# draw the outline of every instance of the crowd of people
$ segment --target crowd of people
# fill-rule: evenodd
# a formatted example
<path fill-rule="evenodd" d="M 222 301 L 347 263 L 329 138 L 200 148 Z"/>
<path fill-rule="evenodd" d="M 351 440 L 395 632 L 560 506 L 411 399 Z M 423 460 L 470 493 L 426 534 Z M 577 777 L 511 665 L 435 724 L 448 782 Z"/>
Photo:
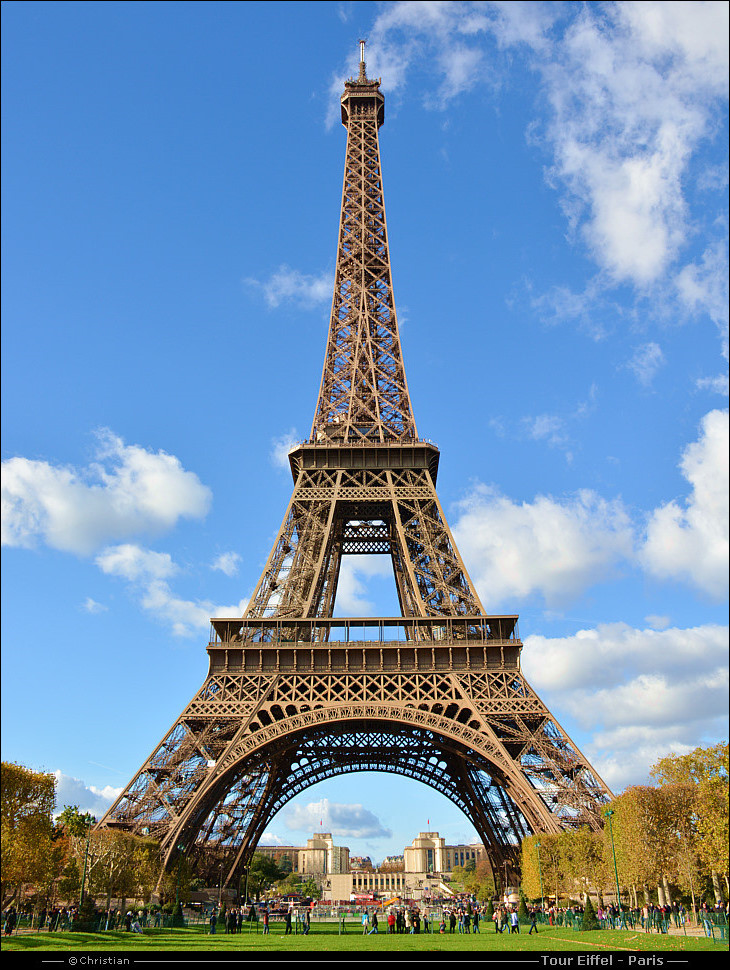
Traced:
<path fill-rule="evenodd" d="M 523 913 L 521 922 L 517 906 L 509 903 L 486 906 L 470 899 L 456 899 L 439 911 L 408 904 L 384 909 L 374 906 L 365 908 L 360 917 L 363 934 L 479 933 L 484 923 L 491 921 L 495 933 L 520 933 L 529 924 L 529 934 L 539 933 L 538 923 L 550 926 L 572 924 L 583 918 L 583 907 L 578 904 L 566 908 L 553 905 L 527 907 L 527 921 Z M 704 900 L 695 912 L 678 902 L 663 905 L 647 904 L 640 908 L 618 907 L 612 904 L 597 906 L 596 916 L 601 926 L 610 928 L 621 927 L 642 928 L 647 932 L 673 924 L 678 928 L 729 915 L 729 903 L 713 905 Z M 311 911 L 309 907 L 296 907 L 291 903 L 279 909 L 265 904 L 231 907 L 223 910 L 213 909 L 209 917 L 209 933 L 240 934 L 245 921 L 258 924 L 263 935 L 270 933 L 272 918 L 282 922 L 284 935 L 310 933 Z M 112 909 L 107 915 L 105 928 L 141 933 L 144 927 L 163 925 L 160 909 L 141 910 L 137 913 Z M 40 910 L 33 916 L 33 929 L 49 932 L 71 929 L 80 916 L 77 906 Z M 19 913 L 12 905 L 3 915 L 5 936 L 11 935 L 18 930 Z"/>

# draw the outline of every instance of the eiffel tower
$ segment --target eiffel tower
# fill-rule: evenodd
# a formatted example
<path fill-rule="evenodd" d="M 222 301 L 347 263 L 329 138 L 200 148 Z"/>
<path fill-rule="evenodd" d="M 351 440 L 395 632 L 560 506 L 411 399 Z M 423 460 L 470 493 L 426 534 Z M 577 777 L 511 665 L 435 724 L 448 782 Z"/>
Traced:
<path fill-rule="evenodd" d="M 170 868 L 181 852 L 214 862 L 226 885 L 242 873 L 269 821 L 290 799 L 321 780 L 354 771 L 389 771 L 430 785 L 462 809 L 484 843 L 495 875 L 517 871 L 521 837 L 584 825 L 601 828 L 601 808 L 612 794 L 521 674 L 517 615 L 487 615 L 459 554 L 435 489 L 439 463 L 439 448 L 418 436 L 407 385 L 393 298 L 379 146 L 385 106 L 379 80 L 367 79 L 363 41 L 358 77 L 347 80 L 340 104 L 347 142 L 333 302 L 320 389 L 310 437 L 289 453 L 294 491 L 265 568 L 242 618 L 213 619 L 206 681 L 98 825 L 154 836 L 161 844 L 164 865 Z M 333 618 L 333 610 L 343 555 L 390 555 L 401 612 L 399 617 Z"/>

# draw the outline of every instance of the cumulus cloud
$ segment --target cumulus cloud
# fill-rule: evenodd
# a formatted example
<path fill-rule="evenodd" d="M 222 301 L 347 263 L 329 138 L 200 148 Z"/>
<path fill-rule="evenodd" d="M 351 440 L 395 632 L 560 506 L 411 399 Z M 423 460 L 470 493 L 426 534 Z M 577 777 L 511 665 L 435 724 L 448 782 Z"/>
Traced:
<path fill-rule="evenodd" d="M 124 789 L 107 786 L 101 789 L 92 785 L 88 785 L 82 780 L 65 774 L 59 770 L 53 771 L 56 781 L 56 814 L 60 814 L 66 806 L 76 805 L 81 813 L 90 813 L 99 820 L 102 816 Z"/>
<path fill-rule="evenodd" d="M 126 580 L 142 608 L 150 613 L 159 621 L 169 624 L 172 632 L 176 636 L 185 637 L 197 634 L 207 629 L 212 617 L 234 617 L 243 615 L 248 600 L 242 600 L 234 606 L 219 606 L 208 600 L 190 600 L 182 598 L 174 593 L 168 580 L 179 573 L 179 568 L 167 553 L 160 553 L 131 544 L 106 548 L 96 559 L 96 563 L 104 573 Z"/>
<path fill-rule="evenodd" d="M 507 600 L 539 593 L 548 605 L 558 606 L 576 597 L 589 586 L 615 573 L 617 565 L 631 555 L 633 539 L 629 516 L 620 501 L 606 501 L 590 490 L 582 490 L 572 497 L 560 500 L 540 495 L 533 502 L 517 503 L 502 495 L 493 487 L 478 484 L 459 505 L 459 515 L 453 528 L 455 539 L 483 601 L 490 610 Z"/>
<path fill-rule="evenodd" d="M 262 292 L 268 306 L 273 309 L 283 304 L 294 304 L 306 310 L 330 302 L 332 298 L 334 282 L 334 274 L 330 271 L 324 271 L 318 275 L 306 274 L 283 264 L 267 280 L 261 281 L 254 278 L 246 278 L 244 282 L 249 286 Z"/>
<path fill-rule="evenodd" d="M 692 489 L 685 501 L 673 500 L 647 513 L 645 529 L 634 523 L 620 499 L 606 500 L 590 489 L 566 497 L 538 496 L 531 502 L 515 502 L 493 487 L 478 483 L 458 506 L 452 531 L 468 569 L 488 609 L 495 609 L 507 601 L 540 594 L 548 607 L 558 607 L 576 599 L 586 588 L 615 576 L 620 567 L 640 567 L 657 579 L 682 581 L 719 599 L 727 595 L 728 558 L 728 412 L 716 410 L 703 417 L 700 438 L 686 447 L 679 466 Z M 559 433 L 563 426 L 546 421 L 542 426 L 545 434 Z"/>
<path fill-rule="evenodd" d="M 385 828 L 376 816 L 360 804 L 344 804 L 332 803 L 325 798 L 319 801 L 305 804 L 292 803 L 285 811 L 285 823 L 289 829 L 311 833 L 323 831 L 328 832 L 335 836 L 355 838 L 390 838 L 393 832 Z"/>
<path fill-rule="evenodd" d="M 722 736 L 727 731 L 728 651 L 728 627 L 707 625 L 694 628 L 636 629 L 622 622 L 579 631 L 572 636 L 559 638 L 532 636 L 526 638 L 521 661 L 525 675 L 552 711 L 568 713 L 582 729 L 592 735 L 585 752 L 609 785 L 619 786 L 646 781 L 647 767 L 671 751 L 684 752 L 696 747 L 705 736 Z"/>
<path fill-rule="evenodd" d="M 41 542 L 53 548 L 88 556 L 106 543 L 140 534 L 158 534 L 170 529 L 182 518 L 203 518 L 211 505 L 211 492 L 194 473 L 184 470 L 179 459 L 162 451 L 152 452 L 137 445 L 126 445 L 121 438 L 106 429 L 97 433 L 96 460 L 84 468 L 54 465 L 48 462 L 15 457 L 2 463 L 2 543 L 9 546 L 32 547 Z"/>
<path fill-rule="evenodd" d="M 655 510 L 650 516 L 644 545 L 640 552 L 640 560 L 649 573 L 661 579 L 677 579 L 688 583 L 714 597 L 724 597 L 727 593 L 728 561 L 728 411 L 714 410 L 703 418 L 700 438 L 685 449 L 680 465 L 683 475 L 692 486 L 692 491 L 684 502 L 673 500 Z"/>

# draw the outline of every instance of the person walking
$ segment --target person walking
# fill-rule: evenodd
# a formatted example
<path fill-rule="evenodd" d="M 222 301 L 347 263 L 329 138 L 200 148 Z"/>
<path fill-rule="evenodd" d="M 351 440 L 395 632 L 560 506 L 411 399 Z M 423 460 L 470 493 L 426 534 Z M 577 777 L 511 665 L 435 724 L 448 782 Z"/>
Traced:
<path fill-rule="evenodd" d="M 369 931 L 369 915 L 366 909 L 363 913 L 361 921 L 362 923 L 362 934 L 367 935 Z"/>
<path fill-rule="evenodd" d="M 210 924 L 210 934 L 214 936 L 216 932 L 217 916 L 215 908 L 211 914 L 209 922 Z"/>
<path fill-rule="evenodd" d="M 520 933 L 519 923 L 519 919 L 517 911 L 513 909 L 510 917 L 511 925 L 511 933 Z"/>
<path fill-rule="evenodd" d="M 369 935 L 373 934 L 378 934 L 378 921 L 377 914 L 374 910 L 372 917 L 372 921 L 371 922 L 372 926 L 368 934 Z"/>
<path fill-rule="evenodd" d="M 263 924 L 263 935 L 266 935 L 270 933 L 269 920 L 270 920 L 269 913 L 268 909 L 264 907 L 262 916 Z"/>
<path fill-rule="evenodd" d="M 533 931 L 538 934 L 536 922 L 536 918 L 537 914 L 536 910 L 533 906 L 529 911 L 530 922 L 530 926 L 529 935 L 531 935 Z"/>

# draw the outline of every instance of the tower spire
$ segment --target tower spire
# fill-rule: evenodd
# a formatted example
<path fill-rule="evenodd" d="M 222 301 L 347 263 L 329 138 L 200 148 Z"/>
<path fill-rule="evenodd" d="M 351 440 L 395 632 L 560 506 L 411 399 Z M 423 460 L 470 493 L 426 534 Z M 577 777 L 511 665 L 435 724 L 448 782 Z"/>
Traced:
<path fill-rule="evenodd" d="M 384 121 L 384 99 L 379 80 L 368 79 L 365 72 L 365 40 L 360 40 L 360 76 L 346 81 L 341 101 L 342 122 L 348 131 L 333 302 L 320 391 L 311 432 L 311 442 L 386 443 L 416 441 L 417 433 L 407 385 L 396 316 L 390 266 L 378 132 Z"/>

